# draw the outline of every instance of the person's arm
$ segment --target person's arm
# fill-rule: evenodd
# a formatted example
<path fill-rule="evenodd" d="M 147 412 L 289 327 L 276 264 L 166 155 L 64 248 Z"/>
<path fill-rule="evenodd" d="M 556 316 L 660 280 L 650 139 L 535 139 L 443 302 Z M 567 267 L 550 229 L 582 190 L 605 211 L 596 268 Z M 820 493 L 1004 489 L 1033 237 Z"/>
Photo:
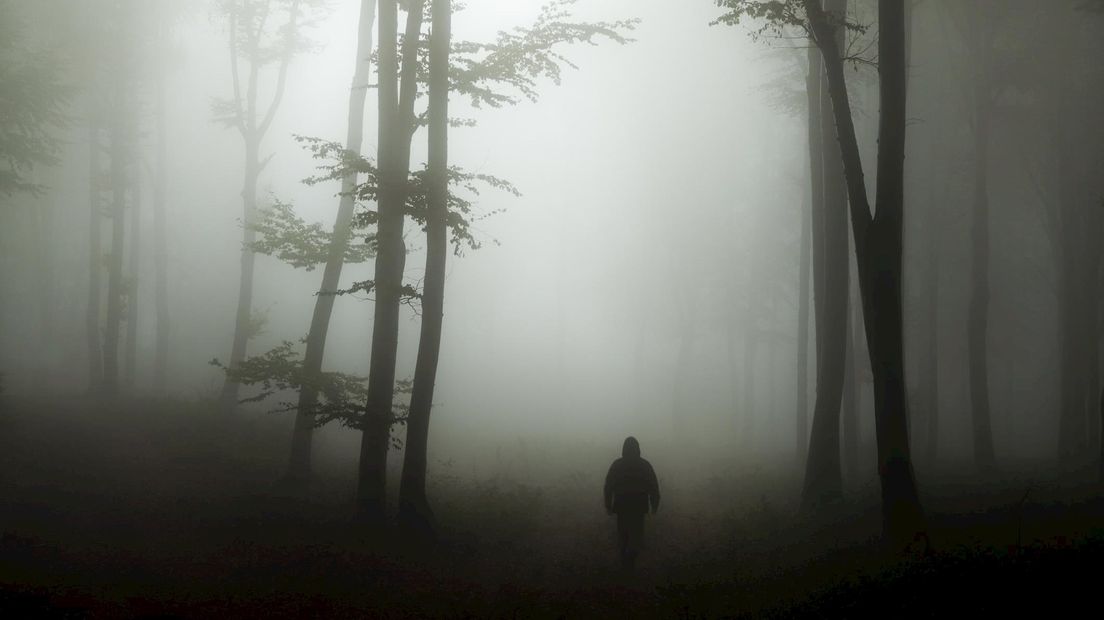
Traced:
<path fill-rule="evenodd" d="M 648 470 L 649 497 L 651 505 L 651 510 L 653 514 L 657 511 L 660 501 L 660 495 L 657 478 L 653 467 L 648 463 L 647 471 Z"/>

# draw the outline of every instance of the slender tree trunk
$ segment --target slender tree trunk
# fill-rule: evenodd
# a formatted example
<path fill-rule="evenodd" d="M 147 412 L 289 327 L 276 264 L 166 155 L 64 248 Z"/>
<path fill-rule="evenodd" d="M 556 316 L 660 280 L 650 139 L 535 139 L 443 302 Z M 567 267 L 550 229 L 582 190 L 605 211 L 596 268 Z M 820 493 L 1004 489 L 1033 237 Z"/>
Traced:
<path fill-rule="evenodd" d="M 243 207 L 242 225 L 243 229 L 239 265 L 240 269 L 238 303 L 235 318 L 235 326 L 229 368 L 236 368 L 245 358 L 251 328 L 253 285 L 255 265 L 255 253 L 251 248 L 257 237 L 254 226 L 256 215 L 256 192 L 260 172 L 259 141 L 255 131 L 251 131 L 246 135 L 245 162 L 245 178 L 242 191 Z M 228 377 L 224 383 L 220 398 L 220 405 L 225 410 L 232 410 L 237 405 L 239 384 Z"/>
<path fill-rule="evenodd" d="M 811 242 L 812 231 L 810 214 L 806 212 L 801 214 L 800 262 L 798 284 L 798 332 L 796 382 L 797 411 L 796 438 L 796 453 L 799 467 L 805 464 L 808 441 L 809 423 L 808 417 L 808 380 L 810 292 L 810 276 L 812 255 Z"/>
<path fill-rule="evenodd" d="M 810 162 L 810 185 L 811 192 L 810 217 L 813 288 L 813 301 L 815 332 L 815 358 L 818 364 L 822 354 L 824 331 L 823 327 L 824 285 L 824 252 L 823 243 L 825 196 L 824 185 L 825 121 L 823 117 L 825 95 L 822 91 L 824 83 L 824 66 L 821 52 L 811 45 L 808 52 L 809 73 L 807 77 L 807 86 L 809 117 L 808 128 L 809 135 L 808 139 Z"/>
<path fill-rule="evenodd" d="M 1060 127 L 1057 149 L 1058 190 L 1057 203 L 1061 214 L 1058 252 L 1059 262 L 1057 273 L 1058 282 L 1060 357 L 1060 400 L 1058 457 L 1064 467 L 1074 467 L 1084 455 L 1086 423 L 1085 413 L 1086 391 L 1085 369 L 1087 329 L 1083 321 L 1085 308 L 1086 257 L 1084 249 L 1088 243 L 1098 243 L 1097 239 L 1088 237 L 1087 222 L 1083 220 L 1071 188 L 1076 185 L 1075 165 L 1072 142 L 1066 128 Z"/>
<path fill-rule="evenodd" d="M 940 331 L 939 310 L 940 289 L 939 285 L 940 273 L 939 229 L 940 223 L 938 201 L 934 190 L 935 184 L 930 184 L 927 227 L 925 244 L 926 282 L 927 302 L 925 308 L 928 318 L 927 322 L 928 330 L 924 351 L 924 385 L 923 390 L 925 407 L 927 407 L 924 452 L 925 461 L 929 467 L 934 467 L 938 456 L 939 432 L 939 346 Z M 939 160 L 934 139 L 929 157 L 932 164 L 932 175 L 936 174 L 934 163 Z"/>
<path fill-rule="evenodd" d="M 428 90 L 429 108 L 428 186 L 426 232 L 427 236 L 425 277 L 423 286 L 421 331 L 408 420 L 404 459 L 399 496 L 399 516 L 406 526 L 432 533 L 433 515 L 426 496 L 426 477 L 429 424 L 441 343 L 444 301 L 445 270 L 448 251 L 448 114 L 449 90 L 448 69 L 451 38 L 451 0 L 432 0 L 432 30 L 429 53 L 430 73 Z"/>
<path fill-rule="evenodd" d="M 252 248 L 256 240 L 257 185 L 261 173 L 268 160 L 260 160 L 260 145 L 272 122 L 284 95 L 288 70 L 294 51 L 294 38 L 297 31 L 300 1 L 293 0 L 288 8 L 289 20 L 282 29 L 286 47 L 279 59 L 278 76 L 274 95 L 265 110 L 260 110 L 258 93 L 260 68 L 262 64 L 271 60 L 262 45 L 264 24 L 270 16 L 270 3 L 263 4 L 263 17 L 258 20 L 260 25 L 248 24 L 244 40 L 237 38 L 237 8 L 231 8 L 230 52 L 234 78 L 236 103 L 239 107 L 237 123 L 245 146 L 245 173 L 242 193 L 243 207 L 243 233 L 240 260 L 239 292 L 231 354 L 228 367 L 237 368 L 245 358 L 249 339 L 253 336 L 252 305 L 255 264 L 255 253 Z M 240 86 L 238 80 L 238 46 L 243 44 L 248 47 L 250 69 L 246 89 L 244 110 L 240 108 Z M 219 406 L 226 411 L 232 411 L 238 401 L 239 384 L 228 375 L 224 383 L 219 399 Z"/>
<path fill-rule="evenodd" d="M 807 372 L 808 356 L 809 268 L 812 261 L 813 310 L 815 325 L 815 361 L 820 362 L 823 332 L 821 323 L 823 295 L 821 236 L 817 230 L 822 223 L 824 191 L 823 186 L 823 135 L 822 100 L 823 64 L 821 53 L 814 46 L 810 46 L 808 53 L 807 93 L 810 190 L 809 212 L 802 219 L 801 298 L 799 309 L 799 370 L 799 385 L 804 388 L 798 391 L 798 414 L 797 435 L 799 464 L 805 467 L 809 440 Z M 805 353 L 801 356 L 802 343 Z M 805 319 L 800 318 L 803 309 Z"/>
<path fill-rule="evenodd" d="M 850 266 L 849 255 L 847 196 L 840 153 L 835 144 L 834 129 L 829 123 L 822 123 L 823 207 L 821 221 L 822 278 L 820 312 L 817 326 L 821 348 L 817 366 L 817 390 L 802 499 L 803 508 L 807 511 L 839 499 L 842 494 L 842 475 L 840 461 L 840 412 L 845 371 Z M 825 4 L 825 11 L 841 17 L 846 15 L 846 0 L 828 0 Z M 826 96 L 827 84 L 821 86 L 821 118 L 832 117 L 831 100 Z M 842 45 L 842 29 L 838 29 L 837 45 Z"/>
<path fill-rule="evenodd" d="M 887 540 L 896 548 L 904 548 L 917 538 L 926 536 L 926 526 L 917 491 L 910 453 L 904 359 L 901 283 L 904 191 L 903 185 L 906 115 L 905 37 L 903 0 L 878 0 L 879 39 L 880 114 L 876 206 L 873 216 L 868 198 L 844 74 L 844 68 L 834 30 L 817 0 L 803 1 L 816 42 L 823 53 L 849 193 L 865 325 L 874 378 L 875 426 L 882 497 L 883 525 Z"/>
<path fill-rule="evenodd" d="M 169 315 L 167 257 L 167 212 L 166 208 L 167 178 L 167 116 L 164 75 L 159 75 L 156 84 L 156 160 L 155 164 L 153 212 L 154 220 L 154 250 L 156 333 L 153 386 L 156 394 L 164 395 L 166 390 L 169 341 Z"/>
<path fill-rule="evenodd" d="M 983 82 L 976 84 L 974 123 L 975 181 L 971 234 L 972 256 L 972 282 L 968 321 L 968 336 L 974 458 L 976 467 L 983 472 L 991 471 L 995 465 L 995 460 L 992 436 L 988 378 L 988 315 L 990 295 L 989 274 L 989 208 L 988 185 L 989 110 L 986 104 L 989 94 L 987 85 Z"/>
<path fill-rule="evenodd" d="M 350 237 L 355 204 L 356 173 L 351 173 L 342 178 L 342 189 L 329 252 L 313 313 L 304 356 L 304 376 L 309 379 L 300 387 L 298 410 L 293 431 L 287 479 L 290 484 L 301 486 L 308 483 L 312 472 L 312 443 L 318 394 L 316 386 L 310 380 L 321 372 L 329 326 L 343 267 L 345 253 Z M 360 155 L 363 140 L 365 107 L 371 67 L 372 41 L 376 4 L 376 0 L 362 0 L 358 32 L 357 61 L 349 96 L 346 148 L 348 152 Z"/>
<path fill-rule="evenodd" d="M 115 395 L 119 390 L 119 345 L 123 306 L 123 255 L 125 243 L 125 216 L 127 133 L 125 128 L 127 95 L 125 85 L 120 81 L 115 94 L 115 106 L 110 134 L 112 205 L 111 215 L 112 231 L 111 250 L 108 263 L 108 289 L 104 349 L 103 375 L 103 389 L 106 394 Z"/>
<path fill-rule="evenodd" d="M 406 252 L 403 236 L 404 216 L 410 161 L 410 147 L 414 124 L 413 106 L 417 91 L 416 72 L 417 48 L 421 33 L 423 0 L 408 2 L 407 26 L 402 51 L 402 76 L 398 75 L 397 34 L 397 0 L 383 0 L 379 5 L 379 108 L 380 112 L 379 163 L 379 214 L 375 271 L 375 302 L 367 401 L 361 447 L 357 493 L 357 512 L 359 520 L 378 523 L 384 520 L 386 505 L 386 467 L 390 441 L 402 284 Z"/>
<path fill-rule="evenodd" d="M 846 348 L 843 393 L 841 405 L 842 431 L 841 448 L 844 480 L 854 480 L 858 474 L 859 434 L 858 396 L 854 339 L 854 325 L 858 324 L 853 314 L 849 311 L 847 323 Z M 849 305 L 859 306 L 854 301 L 854 296 L 849 292 Z"/>
<path fill-rule="evenodd" d="M 141 202 L 141 177 L 136 136 L 131 135 L 130 143 L 131 151 L 130 206 L 129 239 L 125 311 L 126 329 L 126 346 L 124 362 L 124 380 L 128 390 L 133 390 L 135 383 L 137 352 L 138 318 L 139 314 L 138 293 L 140 261 L 140 244 L 141 230 L 140 226 Z"/>
<path fill-rule="evenodd" d="M 99 115 L 93 103 L 89 117 L 89 190 L 90 196 L 89 227 L 89 285 L 85 319 L 85 325 L 88 351 L 89 371 L 88 384 L 90 392 L 101 389 L 104 380 L 102 338 L 100 319 L 103 268 L 101 192 L 102 173 L 100 161 L 100 140 Z"/>

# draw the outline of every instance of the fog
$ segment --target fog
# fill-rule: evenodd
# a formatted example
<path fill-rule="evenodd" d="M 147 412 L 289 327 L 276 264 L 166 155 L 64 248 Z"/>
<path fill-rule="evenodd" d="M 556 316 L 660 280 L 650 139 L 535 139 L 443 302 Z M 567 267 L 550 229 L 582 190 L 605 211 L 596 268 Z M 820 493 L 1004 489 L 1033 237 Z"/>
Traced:
<path fill-rule="evenodd" d="M 761 21 L 757 1 L 580 0 L 560 4 L 558 23 L 605 23 L 616 35 L 553 45 L 559 80 L 535 71 L 532 97 L 506 82 L 484 83 L 516 100 L 504 106 L 478 105 L 456 86 L 448 99 L 448 132 L 447 164 L 509 181 L 520 194 L 481 187 L 467 218 L 476 249 L 448 241 L 439 356 L 427 383 L 415 380 L 425 319 L 421 298 L 399 303 L 394 378 L 373 351 L 378 318 L 374 291 L 336 295 L 321 370 L 355 376 L 370 399 L 344 402 L 358 416 L 307 431 L 306 477 L 288 486 L 287 451 L 296 422 L 300 385 L 229 379 L 236 333 L 245 342 L 238 310 L 250 153 L 225 104 L 252 82 L 244 41 L 232 59 L 230 38 L 248 29 L 263 5 L 269 60 L 256 75 L 257 119 L 278 100 L 257 152 L 256 208 L 288 203 L 305 224 L 333 231 L 342 178 L 304 183 L 323 171 L 302 137 L 345 144 L 362 6 L 356 0 L 0 1 L 0 159 L 10 174 L 0 175 L 0 410 L 12 458 L 4 532 L 65 546 L 62 521 L 26 517 L 33 502 L 62 506 L 64 494 L 31 501 L 20 489 L 59 488 L 52 475 L 143 445 L 165 453 L 135 467 L 171 467 L 195 445 L 196 473 L 255 484 L 258 495 L 295 498 L 349 527 L 392 528 L 364 517 L 374 389 L 411 380 L 432 399 L 420 501 L 435 507 L 424 527 L 442 541 L 469 529 L 479 550 L 497 526 L 470 512 L 486 483 L 542 493 L 570 516 L 535 515 L 536 524 L 564 519 L 604 548 L 566 556 L 559 570 L 616 554 L 598 499 L 606 471 L 627 436 L 637 437 L 666 497 L 632 589 L 696 579 L 700 548 L 724 555 L 723 540 L 768 540 L 800 566 L 796 540 L 898 542 L 889 489 L 907 489 L 930 517 L 899 526 L 948 546 L 967 528 L 986 544 L 1005 544 L 988 522 L 947 524 L 982 494 L 1004 507 L 1028 491 L 1064 506 L 1095 501 L 1101 451 L 1102 234 L 1104 230 L 1104 76 L 1099 67 L 1104 6 L 1088 1 L 843 1 L 849 26 L 830 53 L 803 1 L 779 2 L 797 21 Z M 325 265 L 304 269 L 257 252 L 245 361 L 291 341 L 300 370 Z M 487 42 L 539 22 L 546 0 L 470 0 L 452 10 L 451 41 Z M 358 198 L 357 212 L 383 215 L 387 151 L 380 146 L 380 50 L 371 62 L 360 154 L 379 167 L 379 200 Z M 894 64 L 878 57 L 898 48 L 904 57 L 903 208 L 892 203 L 892 105 Z M 382 523 L 404 507 L 406 420 L 384 422 L 396 445 L 387 452 Z M 413 215 L 405 221 L 403 282 L 430 296 L 429 238 Z M 351 244 L 380 250 L 365 263 L 344 265 L 338 289 L 378 279 L 387 241 L 383 224 L 353 231 Z M 427 2 L 416 114 L 433 105 L 431 33 L 440 1 Z M 411 140 L 410 171 L 420 171 L 434 156 L 423 125 Z M 906 6 L 901 47 L 881 34 L 890 5 Z M 703 614 L 763 613 L 775 600 L 701 607 Z M 279 75 L 289 6 L 302 42 Z M 4 565 L 6 582 L 41 587 L 22 560 Z M 850 160 L 837 90 L 849 105 L 857 157 Z M 121 272 L 112 268 L 115 217 L 125 219 Z M 817 468 L 841 481 L 821 511 Z M 119 287 L 118 352 L 110 356 L 113 286 Z M 86 436 L 81 460 L 45 467 Z M 578 587 L 604 587 L 606 575 L 586 574 Z M 779 520 L 803 534 L 790 537 L 764 525 Z M 461 607 L 460 614 L 502 614 L 504 608 Z M 862 229 L 857 204 L 869 204 L 873 225 Z M 105 494 L 123 493 L 123 482 L 102 480 Z M 825 433 L 832 457 L 817 451 L 817 432 Z M 894 316 L 903 347 L 887 344 Z M 830 563 L 820 572 L 845 578 L 848 571 Z M 281 508 L 257 504 L 255 514 L 281 514 Z M 229 485 L 199 502 L 235 495 Z M 540 568 L 540 587 L 558 587 Z M 814 119 L 828 129 L 811 140 Z"/>

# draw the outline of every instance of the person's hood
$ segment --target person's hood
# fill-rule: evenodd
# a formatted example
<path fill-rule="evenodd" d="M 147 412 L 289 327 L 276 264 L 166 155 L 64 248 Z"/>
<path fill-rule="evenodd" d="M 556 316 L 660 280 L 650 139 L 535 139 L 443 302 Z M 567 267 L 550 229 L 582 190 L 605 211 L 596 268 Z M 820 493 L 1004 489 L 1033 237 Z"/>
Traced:
<path fill-rule="evenodd" d="M 635 438 L 630 436 L 624 440 L 622 454 L 623 458 L 640 458 L 641 451 L 639 443 Z"/>

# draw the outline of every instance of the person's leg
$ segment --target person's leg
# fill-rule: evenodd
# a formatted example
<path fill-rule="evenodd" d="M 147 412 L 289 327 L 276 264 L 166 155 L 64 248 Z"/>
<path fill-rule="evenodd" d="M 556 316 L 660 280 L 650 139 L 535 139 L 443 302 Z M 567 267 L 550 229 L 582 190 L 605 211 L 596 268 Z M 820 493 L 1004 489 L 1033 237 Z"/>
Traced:
<path fill-rule="evenodd" d="M 634 562 L 636 558 L 640 553 L 643 547 L 643 536 L 645 513 L 638 513 L 633 515 L 631 535 L 631 551 Z"/>
<path fill-rule="evenodd" d="M 618 539 L 618 547 L 619 555 L 622 565 L 627 567 L 631 566 L 630 554 L 631 515 L 624 513 L 618 513 L 617 517 Z"/>

